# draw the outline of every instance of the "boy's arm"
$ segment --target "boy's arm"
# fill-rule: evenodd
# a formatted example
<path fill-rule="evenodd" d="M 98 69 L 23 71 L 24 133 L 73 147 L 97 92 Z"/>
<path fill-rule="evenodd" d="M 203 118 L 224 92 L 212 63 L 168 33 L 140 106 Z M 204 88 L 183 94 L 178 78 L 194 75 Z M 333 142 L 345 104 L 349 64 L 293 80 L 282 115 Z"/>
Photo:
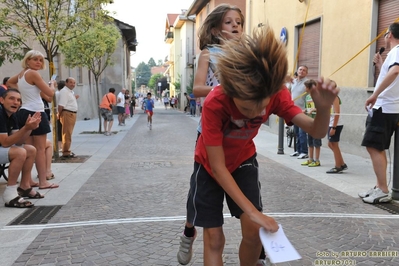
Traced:
<path fill-rule="evenodd" d="M 327 79 L 319 78 L 317 81 L 317 85 L 311 89 L 311 96 L 315 104 L 315 108 L 317 109 L 317 113 L 314 119 L 313 119 L 302 113 L 295 116 L 292 120 L 293 123 L 298 126 L 305 131 L 315 138 L 323 138 L 326 134 L 329 126 L 331 105 L 332 105 L 339 92 L 339 88 L 336 87 L 336 83 Z"/>
<path fill-rule="evenodd" d="M 275 232 L 278 230 L 278 226 L 276 222 L 273 218 L 267 216 L 258 211 L 242 192 L 229 172 L 225 165 L 225 160 L 224 151 L 222 146 L 206 146 L 206 150 L 212 171 L 212 174 L 216 181 L 232 199 L 243 211 L 253 221 L 262 227 L 271 232 Z"/>

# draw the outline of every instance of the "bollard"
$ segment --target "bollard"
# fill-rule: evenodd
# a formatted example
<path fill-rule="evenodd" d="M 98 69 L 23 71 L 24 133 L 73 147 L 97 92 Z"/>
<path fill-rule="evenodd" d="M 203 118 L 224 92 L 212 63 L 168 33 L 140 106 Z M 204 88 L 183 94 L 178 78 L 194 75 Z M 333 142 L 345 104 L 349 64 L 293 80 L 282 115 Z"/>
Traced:
<path fill-rule="evenodd" d="M 398 127 L 395 131 L 394 144 L 394 151 L 393 168 L 392 195 L 392 199 L 397 200 L 399 200 L 399 132 Z"/>
<path fill-rule="evenodd" d="M 279 117 L 278 134 L 278 150 L 277 154 L 284 154 L 284 119 L 280 117 Z"/>

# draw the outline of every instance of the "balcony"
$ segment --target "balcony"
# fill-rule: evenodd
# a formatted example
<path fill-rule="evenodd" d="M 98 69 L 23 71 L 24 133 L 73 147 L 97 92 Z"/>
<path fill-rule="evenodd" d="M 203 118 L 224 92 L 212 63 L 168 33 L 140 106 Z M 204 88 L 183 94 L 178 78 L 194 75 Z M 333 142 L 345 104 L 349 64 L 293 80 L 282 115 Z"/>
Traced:
<path fill-rule="evenodd" d="M 174 39 L 173 32 L 167 32 L 165 36 L 165 43 L 170 44 L 173 42 L 173 37 Z"/>

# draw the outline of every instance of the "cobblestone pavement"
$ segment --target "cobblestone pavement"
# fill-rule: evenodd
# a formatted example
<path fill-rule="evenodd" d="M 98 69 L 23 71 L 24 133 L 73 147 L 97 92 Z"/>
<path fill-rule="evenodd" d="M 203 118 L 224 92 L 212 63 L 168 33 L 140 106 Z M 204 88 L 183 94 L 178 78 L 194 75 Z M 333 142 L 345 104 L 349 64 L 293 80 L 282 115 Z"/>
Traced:
<path fill-rule="evenodd" d="M 50 223 L 38 236 L 15 262 L 15 266 L 26 265 L 177 265 L 176 254 L 184 223 L 185 203 L 193 162 L 193 152 L 196 135 L 196 121 L 178 111 L 156 109 L 152 131 L 147 128 L 145 115 L 141 114 L 126 136 L 114 151 L 80 189 L 76 195 L 51 219 Z M 360 201 L 259 154 L 260 173 L 265 213 L 269 213 L 281 223 L 288 238 L 302 256 L 301 260 L 278 265 L 315 265 L 317 259 L 325 263 L 331 260 L 329 265 L 399 265 L 399 257 L 372 257 L 365 253 L 350 254 L 345 258 L 334 259 L 332 252 L 355 251 L 399 251 L 399 221 L 396 216 Z M 240 239 L 240 228 L 238 219 L 226 217 L 224 229 L 226 236 L 226 243 L 224 254 L 225 265 L 239 265 L 237 252 Z M 194 247 L 194 256 L 190 265 L 203 265 L 202 232 L 200 228 Z"/>

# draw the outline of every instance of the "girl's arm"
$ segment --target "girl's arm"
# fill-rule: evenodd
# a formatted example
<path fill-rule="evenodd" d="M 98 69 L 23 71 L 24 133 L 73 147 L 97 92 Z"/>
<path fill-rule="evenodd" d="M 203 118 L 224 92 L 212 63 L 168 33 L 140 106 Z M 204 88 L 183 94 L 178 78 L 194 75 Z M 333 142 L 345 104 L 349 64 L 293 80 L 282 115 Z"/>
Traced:
<path fill-rule="evenodd" d="M 14 76 L 9 78 L 7 82 L 6 83 L 7 87 L 9 88 L 13 88 L 18 89 L 18 84 L 17 86 L 18 80 L 18 74 Z"/>
<path fill-rule="evenodd" d="M 50 81 L 50 84 L 46 83 L 37 71 L 29 71 L 25 73 L 25 78 L 28 83 L 35 85 L 41 90 L 41 94 L 52 98 L 54 96 L 55 92 L 55 87 L 56 81 L 54 80 Z"/>
<path fill-rule="evenodd" d="M 195 97 L 206 97 L 213 87 L 211 86 L 206 86 L 206 80 L 208 72 L 210 56 L 209 50 L 205 49 L 203 49 L 200 54 L 199 57 L 198 61 L 198 65 L 194 78 L 193 93 Z M 216 83 L 215 86 L 217 85 Z"/>
<path fill-rule="evenodd" d="M 254 207 L 254 206 L 242 192 L 236 183 L 232 176 L 228 170 L 225 165 L 225 160 L 224 151 L 222 146 L 206 146 L 206 150 L 212 171 L 212 174 L 216 181 L 232 199 L 249 217 L 249 218 L 260 226 L 271 232 L 276 232 L 278 229 L 278 225 L 274 219 L 263 214 Z"/>

